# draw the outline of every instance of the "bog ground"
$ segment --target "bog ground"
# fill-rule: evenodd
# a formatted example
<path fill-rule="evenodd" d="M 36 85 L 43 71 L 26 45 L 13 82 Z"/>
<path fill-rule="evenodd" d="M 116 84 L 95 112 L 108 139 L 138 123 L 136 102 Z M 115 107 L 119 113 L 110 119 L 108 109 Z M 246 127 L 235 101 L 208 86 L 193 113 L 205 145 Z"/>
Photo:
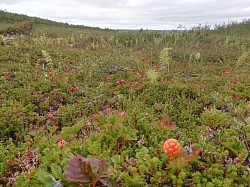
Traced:
<path fill-rule="evenodd" d="M 222 25 L 213 30 L 206 28 L 195 28 L 191 31 L 166 33 L 154 31 L 123 32 L 93 28 L 78 27 L 42 20 L 23 18 L 18 15 L 7 14 L 13 23 L 0 23 L 0 52 L 0 186 L 40 187 L 47 186 L 112 186 L 150 186 L 161 186 L 244 187 L 250 185 L 250 101 L 250 20 L 228 26 Z"/>

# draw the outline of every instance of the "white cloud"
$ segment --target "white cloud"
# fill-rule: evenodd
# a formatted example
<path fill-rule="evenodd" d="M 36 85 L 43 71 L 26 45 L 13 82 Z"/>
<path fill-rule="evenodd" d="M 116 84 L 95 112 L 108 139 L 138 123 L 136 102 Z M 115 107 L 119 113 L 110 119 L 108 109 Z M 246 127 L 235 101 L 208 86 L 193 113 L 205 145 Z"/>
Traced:
<path fill-rule="evenodd" d="M 84 25 L 114 28 L 126 28 L 171 29 L 176 28 L 180 24 L 184 25 L 188 28 L 198 24 L 209 24 L 211 25 L 230 20 L 235 20 L 250 19 L 250 0 L 186 0 L 173 0 L 169 1 L 159 0 L 109 0 L 111 1 L 103 0 L 54 0 L 1 0 L 0 5 L 1 9 L 6 9 L 11 12 L 23 13 L 28 15 L 41 17 L 74 24 L 80 24 Z"/>

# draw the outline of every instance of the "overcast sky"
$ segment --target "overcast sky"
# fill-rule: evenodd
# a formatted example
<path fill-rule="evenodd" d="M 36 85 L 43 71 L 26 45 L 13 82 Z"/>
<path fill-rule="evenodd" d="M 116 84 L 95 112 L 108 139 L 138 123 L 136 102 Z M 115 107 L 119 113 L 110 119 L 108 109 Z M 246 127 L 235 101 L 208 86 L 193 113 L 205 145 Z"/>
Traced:
<path fill-rule="evenodd" d="M 23 14 L 40 17 L 72 24 L 76 24 L 101 27 L 102 28 L 107 27 L 113 29 L 126 29 L 124 28 L 133 29 L 176 29 L 181 24 L 188 28 L 199 24 L 206 25 L 204 24 L 212 25 L 224 22 L 246 19 L 250 19 L 250 0 L 0 0 L 0 9 Z"/>

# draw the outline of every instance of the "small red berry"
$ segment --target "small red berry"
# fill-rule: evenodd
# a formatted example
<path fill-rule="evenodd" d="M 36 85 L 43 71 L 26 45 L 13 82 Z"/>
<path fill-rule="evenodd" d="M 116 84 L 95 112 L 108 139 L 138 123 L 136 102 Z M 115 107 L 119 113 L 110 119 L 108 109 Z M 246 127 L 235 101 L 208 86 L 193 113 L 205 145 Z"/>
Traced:
<path fill-rule="evenodd" d="M 226 75 L 230 74 L 231 73 L 227 71 L 223 73 L 225 74 Z"/>
<path fill-rule="evenodd" d="M 123 79 L 121 80 L 120 81 L 121 84 L 125 82 Z"/>
<path fill-rule="evenodd" d="M 48 114 L 48 119 L 52 119 L 53 118 L 53 114 L 49 113 L 51 114 Z"/>
<path fill-rule="evenodd" d="M 117 80 L 116 85 L 120 85 L 120 81 L 118 81 Z"/>
<path fill-rule="evenodd" d="M 135 84 L 136 86 L 140 84 L 138 83 L 137 81 Z"/>
<path fill-rule="evenodd" d="M 53 72 L 49 72 L 48 74 L 51 78 L 53 76 Z"/>

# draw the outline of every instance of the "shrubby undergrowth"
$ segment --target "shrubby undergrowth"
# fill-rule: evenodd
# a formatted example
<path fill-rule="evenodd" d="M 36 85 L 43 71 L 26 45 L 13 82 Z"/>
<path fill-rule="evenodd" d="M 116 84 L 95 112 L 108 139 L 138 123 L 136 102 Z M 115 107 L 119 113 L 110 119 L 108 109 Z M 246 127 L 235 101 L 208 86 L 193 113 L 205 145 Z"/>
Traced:
<path fill-rule="evenodd" d="M 64 27 L 51 27 L 53 33 L 44 26 L 39 25 L 30 36 L 19 35 L 9 39 L 2 37 L 0 48 L 0 129 L 0 186 L 153 186 L 249 186 L 250 148 L 250 97 L 249 51 L 249 33 L 224 35 L 220 27 L 218 32 L 200 28 L 187 32 L 160 33 L 152 31 L 128 32 L 94 31 L 72 29 L 70 36 Z M 170 138 L 179 146 L 176 154 L 164 153 L 173 148 L 163 143 Z M 39 34 L 41 30 L 45 30 L 44 34 Z M 63 33 L 65 37 L 59 37 Z"/>

